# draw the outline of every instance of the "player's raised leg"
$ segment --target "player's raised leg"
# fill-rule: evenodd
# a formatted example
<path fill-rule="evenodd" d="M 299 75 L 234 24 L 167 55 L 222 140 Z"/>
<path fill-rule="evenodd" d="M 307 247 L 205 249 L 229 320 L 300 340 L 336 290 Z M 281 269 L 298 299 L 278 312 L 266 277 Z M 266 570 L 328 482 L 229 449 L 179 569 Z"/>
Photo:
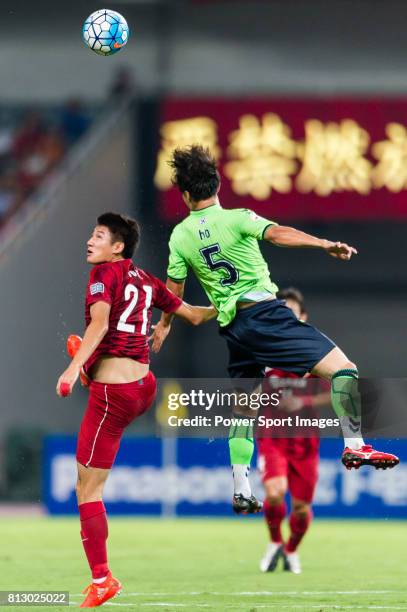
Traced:
<path fill-rule="evenodd" d="M 280 558 L 283 554 L 283 548 L 284 544 L 282 535 L 281 526 L 287 512 L 285 497 L 287 491 L 288 485 L 287 477 L 284 475 L 269 478 L 264 481 L 264 486 L 266 498 L 263 505 L 263 511 L 265 520 L 268 528 L 270 540 L 267 546 L 265 553 L 260 562 L 260 571 L 265 572 L 274 571 Z M 281 465 L 282 471 L 286 471 L 286 465 Z"/>
<path fill-rule="evenodd" d="M 86 467 L 78 463 L 77 497 L 81 526 L 81 536 L 84 549 L 92 575 L 92 583 L 85 589 L 86 597 L 81 606 L 82 608 L 99 606 L 119 593 L 121 589 L 121 583 L 112 576 L 108 564 L 107 549 L 108 527 L 106 512 L 102 498 L 104 485 L 111 470 L 90 467 Z"/>
<path fill-rule="evenodd" d="M 361 431 L 361 400 L 358 385 L 358 373 L 357 366 L 347 358 L 339 348 L 335 347 L 313 368 L 312 373 L 320 377 L 331 380 L 331 399 L 333 408 L 340 421 L 343 434 L 345 447 L 342 457 L 343 464 L 349 469 L 354 468 L 358 469 L 362 465 L 371 465 L 377 468 L 391 468 L 399 463 L 399 459 L 395 455 L 374 450 L 372 446 L 365 444 Z"/>

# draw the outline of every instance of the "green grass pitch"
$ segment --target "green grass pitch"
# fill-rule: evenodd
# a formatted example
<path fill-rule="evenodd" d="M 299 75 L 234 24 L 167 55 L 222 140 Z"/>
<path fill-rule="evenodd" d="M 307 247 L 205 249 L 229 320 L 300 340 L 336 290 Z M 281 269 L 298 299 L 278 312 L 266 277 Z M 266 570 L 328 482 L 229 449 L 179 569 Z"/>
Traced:
<path fill-rule="evenodd" d="M 251 612 L 263 610 L 407 610 L 406 551 L 405 522 L 343 522 L 315 521 L 301 546 L 303 574 L 296 576 L 279 569 L 275 573 L 263 574 L 258 571 L 258 563 L 266 543 L 266 531 L 262 521 L 243 518 L 234 520 L 182 520 L 111 518 L 109 545 L 111 568 L 124 587 L 121 595 L 104 606 L 111 609 L 156 611 L 231 610 Z M 11 519 L 2 517 L 1 524 L 0 571 L 2 590 L 69 590 L 72 608 L 82 601 L 81 591 L 89 582 L 89 572 L 82 550 L 77 519 L 25 518 Z M 67 607 L 53 607 L 46 609 L 66 611 Z"/>

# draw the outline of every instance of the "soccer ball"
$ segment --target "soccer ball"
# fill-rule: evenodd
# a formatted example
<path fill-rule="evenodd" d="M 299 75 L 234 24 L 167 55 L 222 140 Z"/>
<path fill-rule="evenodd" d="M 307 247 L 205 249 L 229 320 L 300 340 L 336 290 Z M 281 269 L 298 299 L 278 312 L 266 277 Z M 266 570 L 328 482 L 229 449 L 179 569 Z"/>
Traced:
<path fill-rule="evenodd" d="M 129 35 L 129 30 L 128 25 L 124 17 L 115 11 L 108 9 L 101 9 L 91 14 L 84 23 L 82 31 L 83 40 L 87 46 L 97 54 L 106 56 L 111 55 L 116 53 L 126 45 Z"/>

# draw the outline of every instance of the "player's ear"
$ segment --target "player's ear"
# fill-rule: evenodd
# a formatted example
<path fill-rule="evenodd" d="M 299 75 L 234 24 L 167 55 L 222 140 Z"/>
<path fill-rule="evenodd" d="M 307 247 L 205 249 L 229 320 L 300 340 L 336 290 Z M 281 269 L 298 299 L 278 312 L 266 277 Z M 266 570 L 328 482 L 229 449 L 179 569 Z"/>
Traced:
<path fill-rule="evenodd" d="M 123 253 L 125 246 L 124 242 L 120 241 L 118 241 L 113 244 L 113 252 L 115 255 L 119 255 Z"/>
<path fill-rule="evenodd" d="M 187 208 L 191 208 L 191 200 L 190 195 L 188 191 L 184 191 L 182 194 L 182 199 L 183 197 L 184 203 L 189 207 Z"/>

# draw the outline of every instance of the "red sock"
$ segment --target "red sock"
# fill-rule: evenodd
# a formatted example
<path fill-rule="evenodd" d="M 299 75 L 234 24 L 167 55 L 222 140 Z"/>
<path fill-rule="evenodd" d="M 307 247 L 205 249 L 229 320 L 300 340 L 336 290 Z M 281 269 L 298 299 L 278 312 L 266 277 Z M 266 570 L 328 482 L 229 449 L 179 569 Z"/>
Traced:
<path fill-rule="evenodd" d="M 83 546 L 85 551 L 92 574 L 92 579 L 99 579 L 105 577 L 109 571 L 107 559 L 107 552 L 106 543 L 108 535 L 108 527 L 105 507 L 102 501 L 84 503 L 79 505 L 79 510 L 81 525 L 81 534 Z"/>
<path fill-rule="evenodd" d="M 270 540 L 276 543 L 280 543 L 283 541 L 282 536 L 281 529 L 281 525 L 286 515 L 286 506 L 285 501 L 279 504 L 273 505 L 266 499 L 263 505 L 263 511 L 266 522 L 270 533 Z"/>
<path fill-rule="evenodd" d="M 290 553 L 295 551 L 301 541 L 307 530 L 311 522 L 313 514 L 310 508 L 307 513 L 302 515 L 298 515 L 291 513 L 289 521 L 290 529 L 291 530 L 290 537 L 286 546 L 286 552 Z"/>

